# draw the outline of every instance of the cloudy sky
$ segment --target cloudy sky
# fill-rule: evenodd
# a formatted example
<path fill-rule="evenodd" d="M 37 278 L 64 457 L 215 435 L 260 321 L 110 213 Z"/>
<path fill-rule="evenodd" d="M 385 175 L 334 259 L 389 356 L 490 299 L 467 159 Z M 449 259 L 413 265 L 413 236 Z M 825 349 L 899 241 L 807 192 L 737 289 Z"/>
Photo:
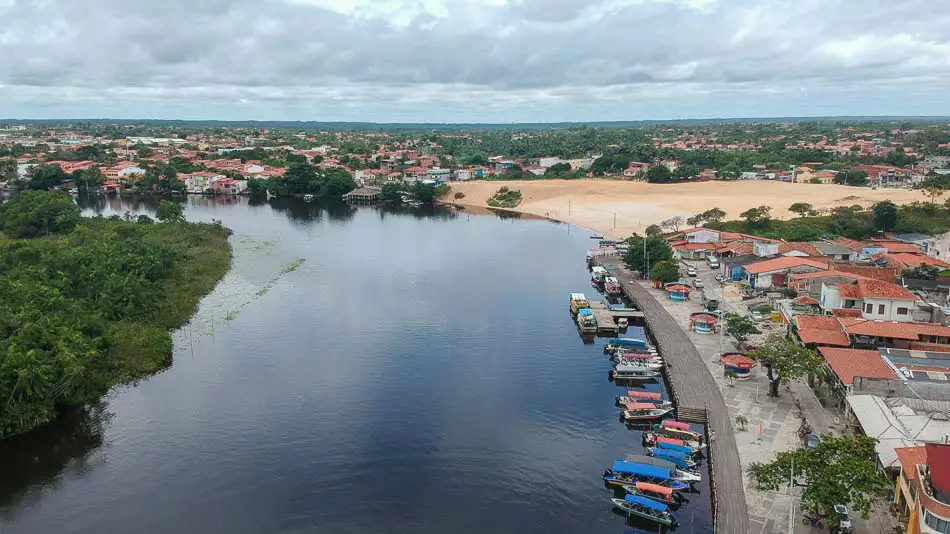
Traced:
<path fill-rule="evenodd" d="M 950 115 L 950 0 L 0 0 L 0 118 L 116 118 L 326 120 L 393 122 L 531 122 L 832 115 Z"/>

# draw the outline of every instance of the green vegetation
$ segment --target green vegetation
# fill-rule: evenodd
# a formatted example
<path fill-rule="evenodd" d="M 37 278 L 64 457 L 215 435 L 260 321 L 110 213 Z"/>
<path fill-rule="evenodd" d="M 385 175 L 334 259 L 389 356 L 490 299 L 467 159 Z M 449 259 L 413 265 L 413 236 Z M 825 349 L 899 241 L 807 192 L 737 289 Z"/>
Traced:
<path fill-rule="evenodd" d="M 679 280 L 680 276 L 679 263 L 675 260 L 665 260 L 659 262 L 652 266 L 650 273 L 651 280 L 658 281 L 665 284 L 671 282 Z"/>
<path fill-rule="evenodd" d="M 448 195 L 451 187 L 446 184 L 437 185 L 417 182 L 411 184 L 401 183 L 386 183 L 381 188 L 381 194 L 384 201 L 389 202 L 401 202 L 404 195 L 408 195 L 420 202 L 427 204 L 431 204 L 438 199 Z M 464 193 L 458 192 L 455 197 L 456 199 L 464 197 Z M 457 196 L 461 193 L 462 197 Z"/>
<path fill-rule="evenodd" d="M 641 237 L 636 235 L 626 240 L 629 247 L 623 257 L 626 268 L 646 274 L 648 265 L 652 266 L 664 261 L 668 261 L 673 260 L 673 250 L 667 242 L 661 237 Z"/>
<path fill-rule="evenodd" d="M 748 474 L 760 489 L 776 491 L 788 483 L 793 470 L 796 481 L 804 479 L 804 489 L 802 493 L 802 501 L 805 508 L 813 513 L 830 511 L 834 505 L 843 504 L 858 512 L 866 519 L 874 503 L 891 484 L 877 469 L 876 439 L 862 435 L 851 437 L 825 434 L 816 448 L 804 448 L 778 453 L 771 463 L 751 463 Z"/>
<path fill-rule="evenodd" d="M 761 333 L 756 324 L 751 318 L 743 315 L 739 315 L 731 313 L 725 313 L 724 318 L 726 323 L 725 328 L 725 333 L 729 335 L 738 341 L 740 347 L 747 340 L 750 335 Z"/>
<path fill-rule="evenodd" d="M 78 208 L 66 209 L 62 193 L 31 192 L 17 197 L 2 206 L 3 233 L 0 237 L 0 388 L 5 398 L 0 407 L 0 440 L 53 420 L 59 406 L 92 402 L 114 385 L 148 375 L 168 365 L 173 351 L 170 331 L 184 324 L 193 314 L 200 298 L 211 290 L 229 268 L 232 253 L 224 228 L 219 225 L 179 223 L 139 224 L 115 218 L 80 218 Z M 22 220 L 34 221 L 24 227 Z"/>
<path fill-rule="evenodd" d="M 486 202 L 490 207 L 503 208 L 515 208 L 522 202 L 522 193 L 518 190 L 512 190 L 506 187 L 502 187 Z"/>
<path fill-rule="evenodd" d="M 749 353 L 749 357 L 756 360 L 766 368 L 769 382 L 769 397 L 779 397 L 779 385 L 808 375 L 817 371 L 821 363 L 813 350 L 800 346 L 788 339 L 778 334 L 772 334 L 765 342 Z"/>
<path fill-rule="evenodd" d="M 248 189 L 253 193 L 261 193 L 268 191 L 282 195 L 299 195 L 310 194 L 320 197 L 337 199 L 356 188 L 356 184 L 349 172 L 341 168 L 331 168 L 319 169 L 307 163 L 293 163 L 282 178 L 266 179 L 254 179 L 248 181 Z"/>

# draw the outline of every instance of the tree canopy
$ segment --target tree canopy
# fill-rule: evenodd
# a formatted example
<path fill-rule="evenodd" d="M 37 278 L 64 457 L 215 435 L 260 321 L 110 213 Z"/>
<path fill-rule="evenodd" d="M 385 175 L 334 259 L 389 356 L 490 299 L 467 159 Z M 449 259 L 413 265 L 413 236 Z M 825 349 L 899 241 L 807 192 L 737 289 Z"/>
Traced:
<path fill-rule="evenodd" d="M 801 202 L 796 202 L 789 207 L 789 211 L 797 214 L 801 217 L 804 217 L 808 215 L 815 215 L 816 213 L 813 205 L 809 203 Z"/>
<path fill-rule="evenodd" d="M 737 340 L 741 344 L 745 342 L 750 335 L 761 333 L 756 324 L 750 317 L 730 313 L 724 314 L 726 334 L 731 336 Z"/>
<path fill-rule="evenodd" d="M 889 201 L 883 201 L 874 205 L 873 209 L 874 217 L 874 222 L 875 228 L 884 231 L 891 231 L 896 229 L 898 221 L 898 209 L 897 205 Z"/>
<path fill-rule="evenodd" d="M 645 237 L 635 236 L 626 240 L 629 246 L 628 250 L 624 253 L 624 261 L 628 269 L 639 271 L 641 273 L 647 273 L 647 265 L 652 266 L 660 262 L 673 259 L 673 251 L 669 244 L 661 237 Z M 644 255 L 644 247 L 646 251 L 646 255 Z"/>
<path fill-rule="evenodd" d="M 24 191 L 17 196 L 0 206 L 0 223 L 5 233 L 15 238 L 25 238 L 41 236 L 72 230 L 80 220 L 80 211 L 78 207 L 68 195 L 60 191 L 49 192 L 45 191 Z"/>
<path fill-rule="evenodd" d="M 671 282 L 676 281 L 680 279 L 680 274 L 679 263 L 675 260 L 666 260 L 655 263 L 651 268 L 650 275 L 650 280 L 658 281 L 665 284 Z"/>
<path fill-rule="evenodd" d="M 745 221 L 751 225 L 765 225 L 770 219 L 771 206 L 762 206 L 751 208 L 739 214 Z"/>
<path fill-rule="evenodd" d="M 819 371 L 820 361 L 813 350 L 798 345 L 792 341 L 778 334 L 771 334 L 764 343 L 749 352 L 749 357 L 753 358 L 766 368 L 769 382 L 769 396 L 779 397 L 779 385 Z"/>
<path fill-rule="evenodd" d="M 185 221 L 184 210 L 184 205 L 181 203 L 165 200 L 161 200 L 158 205 L 156 211 L 156 218 L 163 223 L 181 223 Z"/>
<path fill-rule="evenodd" d="M 834 505 L 842 504 L 859 513 L 866 519 L 875 501 L 879 500 L 891 483 L 877 469 L 876 439 L 862 435 L 852 437 L 824 434 L 815 448 L 800 448 L 778 453 L 773 461 L 768 463 L 755 462 L 750 465 L 748 471 L 750 477 L 760 489 L 775 491 L 788 484 L 793 471 L 796 483 L 803 479 L 805 485 L 802 495 L 803 506 L 813 513 L 823 513 L 831 511 Z"/>

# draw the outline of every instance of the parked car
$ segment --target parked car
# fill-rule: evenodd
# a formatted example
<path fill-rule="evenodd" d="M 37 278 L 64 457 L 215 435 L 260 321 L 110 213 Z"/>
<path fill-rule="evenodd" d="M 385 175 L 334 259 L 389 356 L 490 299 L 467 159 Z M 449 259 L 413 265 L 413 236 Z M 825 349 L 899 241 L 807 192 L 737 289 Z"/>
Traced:
<path fill-rule="evenodd" d="M 715 275 L 715 278 L 718 282 L 723 283 L 725 282 L 725 277 L 720 273 L 719 273 Z"/>
<path fill-rule="evenodd" d="M 837 532 L 839 534 L 851 534 L 853 531 L 853 527 L 847 506 L 843 505 L 834 505 L 831 515 L 832 522 L 837 522 L 838 526 L 836 529 L 832 529 L 833 532 Z"/>
<path fill-rule="evenodd" d="M 804 445 L 806 449 L 812 449 L 817 448 L 820 443 L 820 437 L 816 434 L 810 433 L 805 436 L 804 441 Z"/>
<path fill-rule="evenodd" d="M 688 267 L 686 272 L 688 276 L 692 277 L 696 277 L 698 274 L 695 268 L 693 267 Z"/>
<path fill-rule="evenodd" d="M 750 313 L 750 317 L 755 321 L 758 322 L 763 320 L 763 316 L 760 311 L 756 310 L 750 310 L 749 315 Z"/>
<path fill-rule="evenodd" d="M 697 278 L 693 280 L 693 286 L 697 289 L 703 289 L 704 285 L 702 280 L 698 278 Z"/>

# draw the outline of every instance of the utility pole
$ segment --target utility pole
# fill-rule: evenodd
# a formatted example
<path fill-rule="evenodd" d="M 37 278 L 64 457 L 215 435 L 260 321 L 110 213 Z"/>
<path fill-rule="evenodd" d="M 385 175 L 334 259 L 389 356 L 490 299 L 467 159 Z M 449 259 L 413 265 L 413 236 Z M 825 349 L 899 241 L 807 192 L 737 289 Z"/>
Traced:
<path fill-rule="evenodd" d="M 790 504 L 788 530 L 788 534 L 793 534 L 794 530 L 794 510 L 795 508 L 793 491 L 794 489 L 794 458 L 792 458 L 791 463 L 789 487 L 789 498 Z"/>

